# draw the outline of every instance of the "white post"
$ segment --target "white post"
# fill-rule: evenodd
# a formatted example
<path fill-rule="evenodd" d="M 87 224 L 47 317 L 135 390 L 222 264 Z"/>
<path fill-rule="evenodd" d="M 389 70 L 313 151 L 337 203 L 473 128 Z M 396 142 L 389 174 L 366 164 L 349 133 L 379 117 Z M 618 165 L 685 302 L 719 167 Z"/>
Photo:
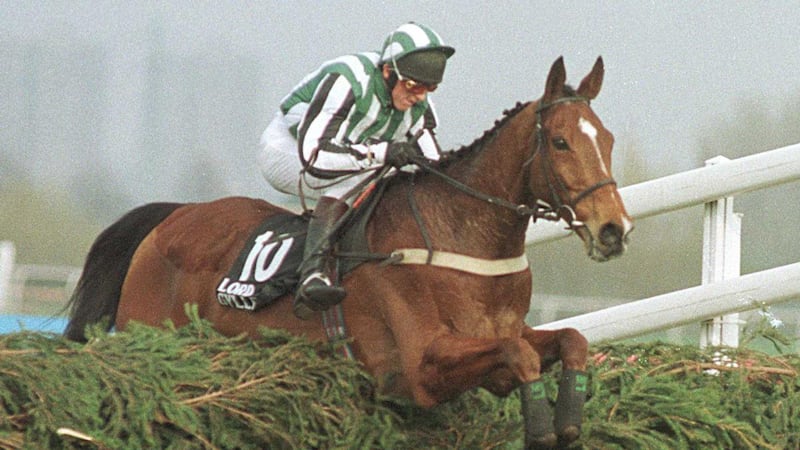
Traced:
<path fill-rule="evenodd" d="M 740 276 L 741 220 L 741 215 L 733 212 L 733 197 L 726 197 L 705 204 L 703 251 L 702 284 L 710 284 Z M 719 346 L 738 347 L 740 322 L 738 312 L 708 320 L 703 322 L 700 338 L 700 344 L 702 348 L 710 346 L 715 347 Z M 706 161 L 706 165 L 723 164 L 731 160 L 721 156 Z"/>
<path fill-rule="evenodd" d="M 14 269 L 16 251 L 13 242 L 9 241 L 0 241 L 0 311 L 5 311 L 6 309 L 7 303 L 10 297 L 11 285 Z"/>

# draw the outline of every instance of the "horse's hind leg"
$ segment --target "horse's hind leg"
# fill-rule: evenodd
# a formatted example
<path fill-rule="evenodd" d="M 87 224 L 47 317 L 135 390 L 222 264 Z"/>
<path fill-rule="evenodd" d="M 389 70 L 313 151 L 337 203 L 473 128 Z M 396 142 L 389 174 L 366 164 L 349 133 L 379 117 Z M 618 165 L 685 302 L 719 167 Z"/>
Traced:
<path fill-rule="evenodd" d="M 537 352 L 547 366 L 558 360 L 562 360 L 562 375 L 559 385 L 559 390 L 555 408 L 555 415 L 554 424 L 561 444 L 566 445 L 576 440 L 580 434 L 582 411 L 588 388 L 588 377 L 586 371 L 586 367 L 588 356 L 588 341 L 576 330 L 571 328 L 556 330 L 534 330 L 527 327 L 523 332 L 523 336 Z"/>
<path fill-rule="evenodd" d="M 119 330 L 123 330 L 129 321 L 134 321 L 153 326 L 162 326 L 169 319 L 177 326 L 181 326 L 187 323 L 188 319 L 183 310 L 183 303 L 191 300 L 195 297 L 187 294 L 181 290 L 181 284 L 175 267 L 161 255 L 154 243 L 156 237 L 152 235 L 145 239 L 135 253 L 128 273 L 122 288 L 115 326 Z"/>

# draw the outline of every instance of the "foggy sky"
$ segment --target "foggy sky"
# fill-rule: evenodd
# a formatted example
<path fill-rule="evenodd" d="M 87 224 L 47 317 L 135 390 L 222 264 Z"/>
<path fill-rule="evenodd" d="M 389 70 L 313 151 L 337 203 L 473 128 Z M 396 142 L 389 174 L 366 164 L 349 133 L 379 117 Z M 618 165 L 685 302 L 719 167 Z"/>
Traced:
<path fill-rule="evenodd" d="M 439 137 L 445 149 L 467 144 L 491 126 L 505 108 L 541 96 L 548 69 L 557 56 L 564 55 L 570 83 L 577 84 L 601 54 L 607 67 L 603 90 L 592 106 L 617 139 L 617 149 L 633 142 L 653 172 L 660 176 L 696 167 L 695 146 L 704 126 L 730 117 L 737 104 L 746 98 L 762 101 L 777 114 L 781 100 L 800 91 L 800 10 L 796 1 L 547 2 L 533 1 L 468 2 L 456 0 L 387 2 L 369 1 L 166 2 L 150 1 L 0 1 L 0 46 L 11 42 L 50 43 L 77 41 L 93 46 L 110 60 L 104 68 L 109 90 L 97 103 L 108 115 L 110 131 L 86 142 L 98 173 L 124 183 L 130 175 L 145 170 L 135 149 L 141 144 L 129 124 L 142 106 L 142 71 L 156 39 L 169 54 L 253 61 L 257 90 L 238 93 L 253 119 L 239 124 L 241 137 L 216 144 L 220 167 L 229 181 L 221 184 L 214 194 L 273 196 L 253 165 L 259 137 L 283 96 L 306 74 L 325 60 L 347 53 L 378 49 L 387 33 L 403 22 L 414 20 L 434 27 L 457 52 L 449 63 L 444 83 L 433 96 L 440 118 Z M 31 167 L 38 178 L 57 184 L 85 161 L 85 154 L 51 159 L 43 154 L 11 155 L 13 160 L 38 160 Z M 153 180 L 130 187 L 115 216 L 137 204 L 158 200 L 199 200 L 192 198 L 167 198 L 174 186 Z M 164 156 L 163 166 L 191 165 L 193 147 L 188 141 L 184 152 Z M 9 88 L 0 86 L 4 104 L 11 104 Z M 214 125 L 215 111 L 202 111 Z M 224 122 L 225 111 L 219 111 L 219 122 Z M 239 164 L 226 163 L 227 159 L 239 159 Z"/>

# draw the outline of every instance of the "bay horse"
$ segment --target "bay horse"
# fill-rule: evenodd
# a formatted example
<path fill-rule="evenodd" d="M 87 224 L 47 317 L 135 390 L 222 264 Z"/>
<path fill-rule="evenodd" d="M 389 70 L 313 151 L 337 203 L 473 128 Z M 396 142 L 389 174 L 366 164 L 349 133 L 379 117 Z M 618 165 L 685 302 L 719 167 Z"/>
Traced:
<path fill-rule="evenodd" d="M 601 89 L 604 67 L 600 57 L 576 90 L 567 84 L 563 58 L 558 58 L 551 67 L 541 99 L 516 105 L 471 145 L 449 152 L 446 157 L 411 174 L 402 172 L 391 177 L 365 228 L 368 248 L 377 254 L 390 254 L 397 248 L 433 248 L 435 254 L 453 254 L 478 266 L 494 267 L 497 261 L 524 261 L 524 266 L 489 275 L 457 265 L 362 263 L 342 279 L 348 294 L 341 309 L 351 342 L 352 354 L 374 378 L 381 393 L 409 398 L 426 409 L 480 386 L 502 397 L 522 386 L 527 448 L 549 448 L 578 439 L 586 388 L 587 340 L 574 328 L 550 331 L 534 330 L 523 322 L 530 306 L 532 280 L 525 256 L 525 233 L 532 216 L 562 220 L 583 240 L 588 255 L 599 262 L 623 254 L 632 225 L 611 173 L 612 136 L 589 105 Z M 169 319 L 178 327 L 188 322 L 184 304 L 196 304 L 200 316 L 225 335 L 247 334 L 258 339 L 260 327 L 279 329 L 320 341 L 327 339 L 320 320 L 301 321 L 293 315 L 289 297 L 254 312 L 220 305 L 214 290 L 241 251 L 251 231 L 268 217 L 288 211 L 258 199 L 231 197 L 205 203 L 155 203 L 134 209 L 100 234 L 88 254 L 83 274 L 69 302 L 70 316 L 65 337 L 85 341 L 85 326 L 98 322 L 121 332 L 131 320 L 160 327 Z M 561 360 L 562 374 L 554 416 L 543 393 L 541 371 Z"/>

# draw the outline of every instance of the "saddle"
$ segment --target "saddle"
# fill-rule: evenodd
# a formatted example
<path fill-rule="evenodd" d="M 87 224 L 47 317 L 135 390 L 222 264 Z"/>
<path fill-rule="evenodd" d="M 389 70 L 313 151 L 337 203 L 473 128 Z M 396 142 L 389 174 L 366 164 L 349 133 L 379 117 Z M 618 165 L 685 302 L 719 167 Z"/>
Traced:
<path fill-rule="evenodd" d="M 265 219 L 250 235 L 245 246 L 227 273 L 216 286 L 216 298 L 221 305 L 251 311 L 255 311 L 271 304 L 284 295 L 294 292 L 300 280 L 299 267 L 302 262 L 306 233 L 311 213 L 298 214 L 279 214 Z M 366 239 L 366 226 L 385 188 L 388 179 L 381 179 L 372 193 L 365 198 L 360 205 L 349 210 L 335 227 L 332 238 L 336 263 L 336 276 L 340 279 L 366 261 L 389 259 L 390 255 L 370 254 Z"/>

